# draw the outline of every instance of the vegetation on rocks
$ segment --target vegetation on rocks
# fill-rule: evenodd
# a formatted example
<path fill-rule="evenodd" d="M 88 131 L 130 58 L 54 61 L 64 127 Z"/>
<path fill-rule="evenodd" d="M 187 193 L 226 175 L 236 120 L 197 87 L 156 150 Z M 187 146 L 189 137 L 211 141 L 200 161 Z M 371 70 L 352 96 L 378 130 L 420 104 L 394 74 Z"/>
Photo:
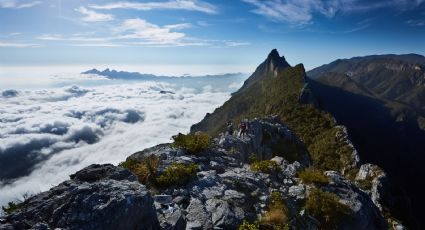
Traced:
<path fill-rule="evenodd" d="M 177 185 L 182 185 L 188 182 L 193 178 L 196 176 L 197 168 L 198 170 L 198 165 L 194 164 L 188 164 L 190 165 L 185 164 L 175 163 L 169 167 L 164 170 L 160 176 L 156 178 L 156 184 L 160 187 L 167 187 Z"/>
<path fill-rule="evenodd" d="M 211 143 L 211 138 L 208 134 L 204 133 L 189 134 L 185 135 L 180 133 L 177 135 L 172 137 L 174 141 L 173 146 L 174 146 L 178 148 L 182 148 L 186 150 L 189 154 L 193 154 L 195 155 L 206 150 L 207 150 Z"/>
<path fill-rule="evenodd" d="M 140 162 L 136 160 L 132 159 L 128 159 L 125 161 L 119 164 L 119 166 L 129 169 L 132 173 L 136 175 L 139 181 L 143 184 L 149 184 L 151 185 L 155 183 L 155 180 L 158 168 L 160 161 L 155 155 L 152 155 L 145 158 Z"/>
<path fill-rule="evenodd" d="M 276 173 L 280 171 L 280 167 L 279 166 L 276 162 L 271 160 L 266 160 L 260 161 L 254 160 L 250 165 L 251 170 L 256 171 L 258 171 L 264 173 L 272 174 Z"/>
<path fill-rule="evenodd" d="M 337 229 L 340 222 L 344 221 L 348 217 L 349 217 L 351 212 L 350 208 L 346 205 L 339 202 L 339 198 L 334 194 L 326 192 L 316 188 L 310 190 L 305 206 L 307 213 L 311 215 L 318 220 L 321 224 L 321 229 Z"/>
<path fill-rule="evenodd" d="M 250 223 L 248 221 L 244 220 L 242 224 L 239 226 L 238 230 L 259 230 L 260 228 L 260 226 L 258 222 Z"/>
<path fill-rule="evenodd" d="M 313 168 L 307 168 L 302 171 L 298 173 L 298 177 L 306 184 L 315 184 L 320 185 L 327 184 L 329 183 L 329 179 L 323 174 L 323 171 Z"/>
<path fill-rule="evenodd" d="M 128 159 L 124 162 L 120 163 L 119 166 L 129 169 L 132 173 L 136 175 L 138 179 L 142 184 L 146 184 L 155 187 L 163 187 L 161 188 L 177 185 L 182 185 L 186 183 L 195 176 L 198 166 L 195 164 L 188 164 L 174 163 L 163 171 L 161 174 L 158 169 L 160 164 L 160 160 L 154 155 L 150 155 L 142 160 L 141 162 L 133 159 Z"/>
<path fill-rule="evenodd" d="M 288 221 L 288 209 L 283 198 L 281 193 L 279 192 L 272 192 L 270 197 L 271 199 L 270 203 L 268 205 L 266 213 L 262 216 L 260 224 L 261 224 L 261 229 L 289 229 L 289 227 L 287 223 Z"/>
<path fill-rule="evenodd" d="M 356 183 L 357 186 L 364 190 L 370 190 L 372 189 L 373 183 L 371 179 L 365 179 L 363 180 L 357 180 Z"/>
<path fill-rule="evenodd" d="M 2 210 L 3 210 L 5 214 L 10 214 L 19 209 L 20 207 L 20 203 L 18 203 L 11 201 L 13 202 L 8 202 L 8 205 L 6 206 L 2 206 Z"/>

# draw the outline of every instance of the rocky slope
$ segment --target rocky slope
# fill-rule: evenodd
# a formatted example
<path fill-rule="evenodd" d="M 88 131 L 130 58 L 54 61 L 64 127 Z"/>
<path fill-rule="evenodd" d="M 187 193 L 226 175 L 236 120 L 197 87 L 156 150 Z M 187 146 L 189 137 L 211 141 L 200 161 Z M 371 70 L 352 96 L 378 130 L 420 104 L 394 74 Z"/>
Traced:
<path fill-rule="evenodd" d="M 14 204 L 5 210 L 10 214 L 0 220 L 0 229 L 227 229 L 404 229 L 392 214 L 393 203 L 388 176 L 379 167 L 369 164 L 361 164 L 357 151 L 349 139 L 345 127 L 338 125 L 328 113 L 318 110 L 315 106 L 316 102 L 306 82 L 303 65 L 292 67 L 274 50 L 232 98 L 198 124 L 192 127 L 192 134 L 174 136 L 174 144 L 162 144 L 133 154 L 117 167 L 110 165 L 92 165 L 72 175 L 70 179 L 46 192 L 36 195 L 19 204 Z M 248 119 L 248 134 L 243 137 L 222 134 L 225 121 L 230 120 L 237 124 L 241 118 Z M 209 132 L 213 139 L 204 133 L 199 131 Z"/>

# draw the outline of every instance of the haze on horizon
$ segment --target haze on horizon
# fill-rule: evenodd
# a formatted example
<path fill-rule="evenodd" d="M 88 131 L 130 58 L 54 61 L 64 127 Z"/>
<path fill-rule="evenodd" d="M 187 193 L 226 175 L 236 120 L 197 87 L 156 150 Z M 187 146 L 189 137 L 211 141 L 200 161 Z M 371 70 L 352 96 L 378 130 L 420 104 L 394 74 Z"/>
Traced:
<path fill-rule="evenodd" d="M 271 1 L 247 0 L 228 1 L 224 0 L 179 0 L 143 1 L 91 0 L 87 1 L 39 0 L 0 0 L 0 69 L 6 66 L 89 66 L 128 65 L 218 66 L 239 66 L 229 71 L 250 72 L 272 48 L 277 48 L 291 64 L 304 63 L 307 70 L 337 59 L 363 55 L 392 53 L 396 54 L 409 53 L 425 54 L 425 0 L 376 0 L 372 1 L 358 0 L 275 0 Z"/>

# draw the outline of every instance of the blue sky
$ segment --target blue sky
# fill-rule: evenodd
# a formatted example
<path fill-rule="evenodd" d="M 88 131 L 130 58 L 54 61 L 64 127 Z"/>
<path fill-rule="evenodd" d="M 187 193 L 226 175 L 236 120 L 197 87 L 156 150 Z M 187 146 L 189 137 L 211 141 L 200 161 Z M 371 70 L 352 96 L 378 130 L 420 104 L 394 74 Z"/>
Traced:
<path fill-rule="evenodd" d="M 237 65 L 254 67 L 261 62 L 272 48 L 277 48 L 291 64 L 304 63 L 308 70 L 336 59 L 363 55 L 393 53 L 412 53 L 425 54 L 425 0 L 268 0 L 200 0 L 194 1 L 184 0 L 106 1 L 88 0 L 0 0 L 0 66 L 29 65 L 95 65 L 99 64 L 154 65 Z"/>

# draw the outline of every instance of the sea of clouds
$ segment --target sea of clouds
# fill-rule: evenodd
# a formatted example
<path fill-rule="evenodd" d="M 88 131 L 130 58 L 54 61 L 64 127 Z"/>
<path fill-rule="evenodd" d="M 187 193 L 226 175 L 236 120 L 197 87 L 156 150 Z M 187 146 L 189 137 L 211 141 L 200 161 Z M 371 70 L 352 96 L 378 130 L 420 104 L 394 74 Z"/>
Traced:
<path fill-rule="evenodd" d="M 191 125 L 201 120 L 207 112 L 211 112 L 230 97 L 230 93 L 243 83 L 235 81 L 227 90 L 215 91 L 206 85 L 200 90 L 162 82 L 126 82 L 113 83 L 109 82 L 105 84 L 72 85 L 42 89 L 0 89 L 0 207 L 9 201 L 22 198 L 22 194 L 32 194 L 47 190 L 51 187 L 67 179 L 69 175 L 88 165 L 95 163 L 108 163 L 117 164 L 133 153 L 160 143 L 171 142 L 171 136 L 181 132 L 188 132 Z"/>

